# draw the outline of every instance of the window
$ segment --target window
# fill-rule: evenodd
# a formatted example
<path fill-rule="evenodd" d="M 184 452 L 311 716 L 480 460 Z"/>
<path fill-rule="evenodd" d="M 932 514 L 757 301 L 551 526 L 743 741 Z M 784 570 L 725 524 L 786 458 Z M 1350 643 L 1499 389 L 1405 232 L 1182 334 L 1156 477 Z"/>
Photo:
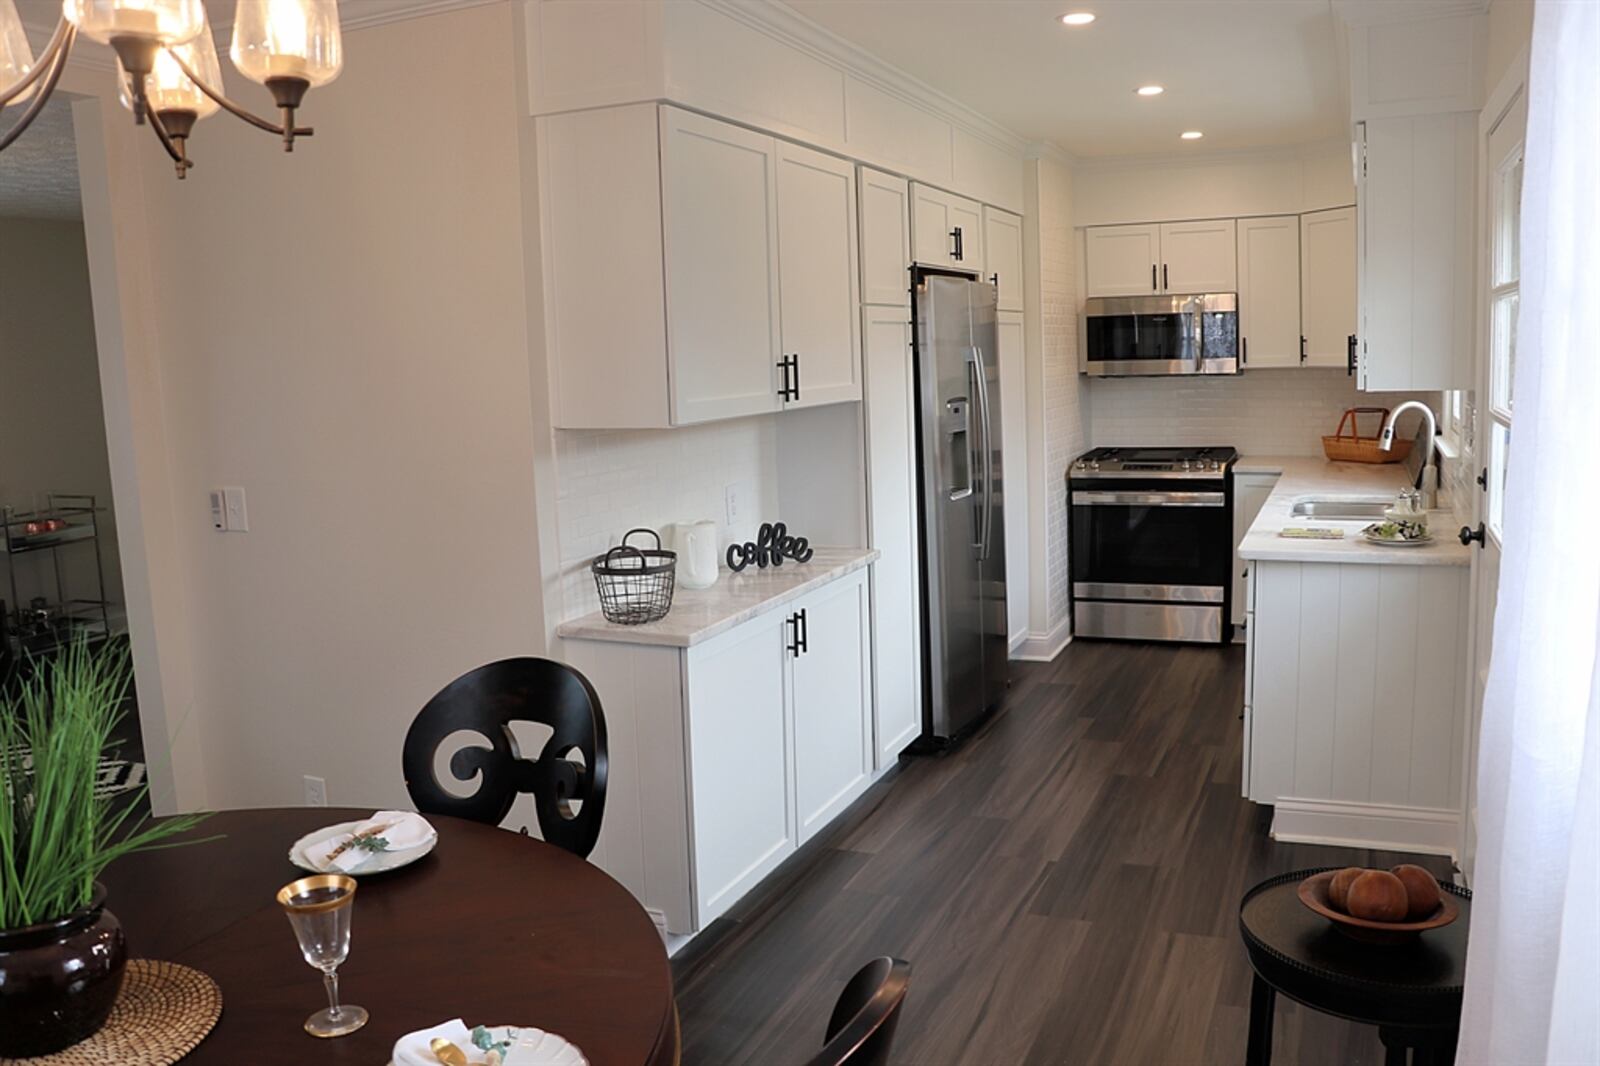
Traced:
<path fill-rule="evenodd" d="M 1486 407 L 1488 435 L 1487 526 L 1498 543 L 1503 525 L 1505 479 L 1511 443 L 1520 287 L 1520 202 L 1523 173 L 1523 152 L 1520 143 L 1501 159 L 1495 173 L 1489 301 L 1488 368 L 1489 401 Z"/>

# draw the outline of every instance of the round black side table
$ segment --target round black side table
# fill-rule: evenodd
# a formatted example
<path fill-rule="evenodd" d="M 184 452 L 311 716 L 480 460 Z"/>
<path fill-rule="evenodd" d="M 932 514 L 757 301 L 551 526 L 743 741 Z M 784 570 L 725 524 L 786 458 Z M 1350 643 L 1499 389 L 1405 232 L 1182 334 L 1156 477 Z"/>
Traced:
<path fill-rule="evenodd" d="M 1254 971 L 1246 1066 L 1269 1066 L 1275 1001 L 1279 993 L 1317 1011 L 1378 1027 L 1388 1066 L 1448 1066 L 1453 1062 L 1460 1018 L 1471 907 L 1471 891 L 1440 881 L 1441 889 L 1457 898 L 1461 916 L 1452 924 L 1425 932 L 1407 943 L 1390 945 L 1366 943 L 1346 935 L 1300 902 L 1296 893 L 1300 881 L 1329 867 L 1287 873 L 1258 884 L 1244 895 L 1240 907 L 1240 931 Z"/>

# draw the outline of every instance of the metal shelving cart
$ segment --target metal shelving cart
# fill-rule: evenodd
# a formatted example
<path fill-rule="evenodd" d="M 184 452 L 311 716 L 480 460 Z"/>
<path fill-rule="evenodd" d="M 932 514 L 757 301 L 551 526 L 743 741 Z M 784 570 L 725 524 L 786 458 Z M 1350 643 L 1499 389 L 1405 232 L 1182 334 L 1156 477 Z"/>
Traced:
<path fill-rule="evenodd" d="M 110 606 L 106 596 L 96 497 L 89 494 L 49 493 L 43 510 L 22 513 L 8 507 L 0 510 L 0 545 L 7 569 L 9 599 L 0 608 L 0 650 L 14 656 L 46 654 L 82 633 L 94 641 L 111 635 Z M 68 578 L 63 565 L 62 550 L 85 544 L 94 550 L 94 596 L 69 596 Z M 52 573 L 55 597 L 34 596 L 26 606 L 20 600 L 18 567 L 20 556 L 50 552 L 49 572 L 42 578 L 47 588 Z"/>

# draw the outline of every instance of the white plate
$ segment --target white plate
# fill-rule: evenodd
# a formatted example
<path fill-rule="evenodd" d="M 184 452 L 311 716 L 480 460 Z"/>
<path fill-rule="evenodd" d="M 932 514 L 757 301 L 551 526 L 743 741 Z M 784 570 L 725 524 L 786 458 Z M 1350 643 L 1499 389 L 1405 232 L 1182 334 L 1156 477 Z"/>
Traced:
<path fill-rule="evenodd" d="M 1434 542 L 1434 537 L 1430 534 L 1414 539 L 1386 538 L 1363 532 L 1364 539 L 1370 543 L 1391 546 L 1400 546 L 1409 547 L 1426 545 Z"/>
<path fill-rule="evenodd" d="M 506 1051 L 508 1056 L 514 1051 L 518 1054 L 517 1066 L 588 1066 L 588 1060 L 576 1046 L 557 1034 L 530 1027 L 496 1026 L 487 1028 L 491 1038 L 496 1042 L 511 1041 L 511 1050 Z M 476 1066 L 486 1061 L 482 1051 L 474 1047 L 464 1047 L 470 1066 Z M 518 1049 L 518 1041 L 533 1042 L 532 1049 Z"/>
<path fill-rule="evenodd" d="M 414 862 L 431 852 L 437 841 L 437 832 L 432 833 L 424 843 L 409 848 L 372 853 L 365 861 L 349 871 L 342 871 L 319 865 L 312 860 L 311 855 L 324 854 L 332 848 L 323 846 L 326 841 L 353 830 L 367 819 L 327 826 L 313 831 L 295 842 L 289 852 L 289 859 L 295 866 L 312 873 L 344 872 L 356 877 L 381 873 L 401 868 Z"/>

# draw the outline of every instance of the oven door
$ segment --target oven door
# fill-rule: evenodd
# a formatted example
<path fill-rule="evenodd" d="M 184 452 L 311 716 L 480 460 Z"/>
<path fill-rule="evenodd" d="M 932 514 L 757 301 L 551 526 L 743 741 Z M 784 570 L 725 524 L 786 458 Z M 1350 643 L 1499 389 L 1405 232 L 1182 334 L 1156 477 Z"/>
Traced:
<path fill-rule="evenodd" d="M 1227 638 L 1232 514 L 1225 483 L 1185 482 L 1181 488 L 1161 487 L 1081 482 L 1070 487 L 1071 570 L 1076 633 L 1083 636 L 1216 642 Z"/>

